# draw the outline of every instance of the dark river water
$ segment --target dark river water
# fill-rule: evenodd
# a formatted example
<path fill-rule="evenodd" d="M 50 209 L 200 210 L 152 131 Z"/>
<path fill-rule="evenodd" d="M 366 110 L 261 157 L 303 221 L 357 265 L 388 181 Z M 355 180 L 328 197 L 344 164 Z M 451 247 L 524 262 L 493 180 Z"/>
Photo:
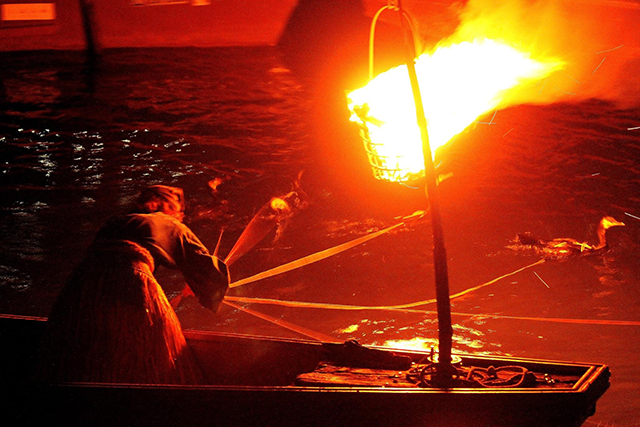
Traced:
<path fill-rule="evenodd" d="M 299 181 L 309 206 L 294 213 L 231 268 L 232 280 L 238 280 L 399 223 L 398 218 L 427 207 L 422 189 L 376 182 L 368 169 L 362 144 L 348 118 L 340 84 L 292 71 L 272 48 L 108 50 L 93 69 L 79 53 L 2 53 L 0 97 L 0 313 L 46 316 L 65 280 L 106 218 L 125 209 L 142 187 L 160 183 L 183 187 L 189 204 L 185 221 L 212 250 L 223 229 L 219 253 L 227 254 L 255 213 L 273 197 L 284 195 Z M 623 108 L 595 99 L 582 102 L 510 107 L 475 125 L 438 153 L 439 170 L 450 175 L 439 187 L 452 295 L 483 284 L 487 285 L 452 300 L 454 347 L 457 351 L 558 360 L 606 363 L 612 370 L 612 385 L 586 426 L 640 426 L 640 174 L 640 109 Z M 413 221 L 366 243 L 300 269 L 232 289 L 229 296 L 362 306 L 389 306 L 429 300 L 435 297 L 429 220 Z M 415 307 L 414 311 L 294 307 L 253 303 L 245 307 L 282 322 L 342 340 L 354 338 L 365 344 L 401 343 L 430 347 L 438 336 L 433 303 Z M 612 216 L 627 225 L 609 230 L 609 249 L 595 256 L 579 256 L 536 264 L 541 254 L 512 247 L 516 234 L 529 231 L 543 238 L 569 237 L 595 244 L 597 223 L 604 216 Z M 176 311 L 185 327 L 301 338 L 300 334 L 226 305 L 214 316 L 186 297 Z M 171 299 L 181 291 L 181 277 L 161 270 L 158 277 Z"/>

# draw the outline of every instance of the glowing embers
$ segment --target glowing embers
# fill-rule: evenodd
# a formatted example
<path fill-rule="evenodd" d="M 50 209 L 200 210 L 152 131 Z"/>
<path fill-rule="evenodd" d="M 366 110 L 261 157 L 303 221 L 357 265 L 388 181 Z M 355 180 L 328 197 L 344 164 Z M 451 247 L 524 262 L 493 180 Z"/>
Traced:
<path fill-rule="evenodd" d="M 428 127 L 429 139 L 432 153 L 470 125 L 480 116 L 499 107 L 522 101 L 518 91 L 530 83 L 536 82 L 562 67 L 562 62 L 555 60 L 534 60 L 530 55 L 505 44 L 487 39 L 437 48 L 432 54 L 424 54 L 417 58 L 415 66 L 419 81 Z M 348 93 L 348 105 L 352 114 L 350 120 L 362 124 L 361 133 L 375 178 L 387 181 L 411 181 L 423 175 L 424 162 L 419 128 L 416 121 L 415 105 L 406 66 L 399 66 L 379 75 L 364 87 Z"/>

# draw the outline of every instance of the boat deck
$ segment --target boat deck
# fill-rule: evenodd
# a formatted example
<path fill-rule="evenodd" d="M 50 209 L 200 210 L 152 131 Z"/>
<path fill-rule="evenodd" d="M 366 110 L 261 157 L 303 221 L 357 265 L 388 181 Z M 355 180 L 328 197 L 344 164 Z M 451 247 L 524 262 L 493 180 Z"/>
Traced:
<path fill-rule="evenodd" d="M 298 375 L 295 384 L 300 386 L 351 387 L 385 387 L 418 388 L 428 386 L 420 379 L 420 373 L 427 365 L 417 366 L 404 371 L 384 369 L 356 368 L 321 363 L 315 371 Z M 512 366 L 505 369 L 463 368 L 458 368 L 459 376 L 453 379 L 453 383 L 457 388 L 464 387 L 468 388 L 493 387 L 518 387 L 548 389 L 572 389 L 580 380 L 585 373 L 567 374 L 550 374 L 543 372 L 533 372 L 517 366 Z"/>

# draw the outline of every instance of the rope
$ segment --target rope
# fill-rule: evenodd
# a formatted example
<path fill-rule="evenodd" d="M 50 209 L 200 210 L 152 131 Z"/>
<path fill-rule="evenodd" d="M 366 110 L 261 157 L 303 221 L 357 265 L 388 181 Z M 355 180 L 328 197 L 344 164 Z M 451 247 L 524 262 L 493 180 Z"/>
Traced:
<path fill-rule="evenodd" d="M 301 326 L 295 325 L 281 319 L 278 319 L 260 312 L 253 310 L 247 308 L 231 302 L 226 297 L 223 303 L 246 313 L 267 321 L 276 325 L 295 332 L 321 342 L 339 342 L 335 338 L 316 331 L 310 330 Z"/>
<path fill-rule="evenodd" d="M 430 311 L 401 308 L 404 306 L 366 306 L 323 303 L 292 301 L 264 298 L 257 298 L 230 296 L 225 296 L 225 300 L 247 303 L 273 305 L 283 306 L 287 307 L 306 308 L 328 309 L 353 311 L 370 310 L 398 311 L 422 313 L 428 313 Z"/>
<path fill-rule="evenodd" d="M 536 375 L 524 367 L 515 365 L 483 368 L 479 367 L 466 367 L 455 364 L 449 365 L 431 362 L 425 365 L 417 364 L 405 373 L 406 378 L 420 387 L 464 387 L 505 388 L 528 387 L 534 386 L 538 381 Z"/>
<path fill-rule="evenodd" d="M 366 242 L 374 238 L 387 233 L 392 230 L 405 224 L 404 221 L 384 229 L 361 237 L 337 246 L 313 254 L 291 262 L 274 268 L 235 282 L 231 283 L 229 287 L 232 288 L 244 285 L 280 274 L 314 263 L 332 256 Z"/>
<path fill-rule="evenodd" d="M 545 262 L 546 260 L 542 259 L 512 272 L 504 275 L 485 283 L 458 293 L 451 296 L 450 299 L 454 299 L 462 296 L 473 291 L 480 289 L 496 282 L 502 279 L 516 274 L 520 272 Z"/>
<path fill-rule="evenodd" d="M 534 321 L 538 321 L 556 323 L 578 324 L 608 326 L 640 326 L 640 321 L 616 320 L 581 319 L 555 318 L 530 317 L 522 316 L 523 317 L 515 316 L 499 315 L 495 314 L 487 315 L 464 313 L 452 313 L 460 316 L 477 317 L 483 317 L 499 319 L 512 320 Z"/>
<path fill-rule="evenodd" d="M 401 223 L 388 228 L 341 245 L 312 255 L 308 257 L 275 268 L 231 284 L 230 288 L 242 285 L 263 278 L 268 277 L 315 262 L 342 251 L 375 237 L 403 224 Z M 226 299 L 235 298 L 241 298 L 234 300 L 238 301 L 258 303 L 301 307 L 333 309 L 352 310 L 403 310 L 419 306 L 436 303 L 436 299 L 432 299 L 399 305 L 379 306 L 366 306 L 302 302 L 286 301 L 273 299 L 251 298 L 233 297 L 227 296 Z M 477 286 L 453 295 L 450 298 L 451 300 L 459 297 L 497 282 L 498 281 L 545 262 L 543 259 L 536 262 Z M 366 240 L 355 242 L 365 238 Z"/>
<path fill-rule="evenodd" d="M 275 276 L 322 260 L 352 248 L 389 232 L 392 230 L 405 224 L 404 221 L 394 225 L 370 234 L 363 236 L 342 244 L 310 255 L 291 262 L 240 280 L 231 283 L 229 288 L 241 286 L 260 280 Z M 450 296 L 450 299 L 454 299 L 481 288 L 492 284 L 509 276 L 514 275 L 526 269 L 542 264 L 546 261 L 542 259 L 536 262 L 504 275 L 485 283 Z M 393 307 L 398 308 L 408 308 L 435 303 L 436 299 L 432 299 Z M 415 216 L 414 214 L 404 218 L 411 218 Z"/>
<path fill-rule="evenodd" d="M 412 309 L 412 307 L 434 303 L 435 299 L 400 305 L 386 306 L 365 306 L 304 302 L 261 298 L 251 298 L 232 296 L 226 296 L 222 303 L 274 324 L 313 339 L 324 342 L 336 342 L 335 338 L 285 321 L 236 304 L 235 302 L 278 305 L 282 306 L 327 309 L 352 310 L 379 310 L 398 311 L 427 314 L 435 314 L 435 311 Z M 597 320 L 589 319 L 572 319 L 506 316 L 497 314 L 487 315 L 472 313 L 459 313 L 453 312 L 450 314 L 459 316 L 532 321 L 598 325 L 629 326 L 640 326 L 640 321 Z M 500 280 L 537 265 L 542 264 L 546 260 L 541 260 L 477 286 L 453 295 L 451 300 L 494 283 Z M 364 236 L 355 240 L 323 252 L 339 252 L 362 242 L 371 239 L 403 224 L 400 223 L 371 235 Z M 300 267 L 332 255 L 332 253 L 323 257 L 306 261 L 305 258 L 272 270 L 284 269 L 271 275 L 279 274 L 294 268 L 283 269 L 283 267 L 301 262 Z M 521 379 L 513 387 L 519 386 L 525 379 L 525 373 L 521 373 Z M 232 286 L 239 286 L 236 281 Z M 318 256 L 319 253 L 306 258 Z M 473 375 L 470 371 L 468 379 Z M 491 386 L 483 383 L 484 387 Z"/>
<path fill-rule="evenodd" d="M 332 309 L 341 310 L 351 310 L 355 311 L 366 310 L 373 310 L 396 311 L 411 313 L 426 314 L 436 314 L 437 312 L 433 310 L 427 310 L 400 308 L 402 306 L 363 306 L 320 303 L 291 301 L 263 298 L 254 298 L 230 296 L 225 296 L 225 301 L 242 302 L 252 304 L 261 304 L 300 308 Z M 614 326 L 640 326 L 640 321 L 624 320 L 573 319 L 563 318 L 550 318 L 502 315 L 496 314 L 484 314 L 472 313 L 452 312 L 451 314 L 456 316 L 467 317 L 488 318 L 509 320 L 536 321 L 556 323 L 581 324 L 591 325 Z"/>
<path fill-rule="evenodd" d="M 312 302 L 292 301 L 267 298 L 256 298 L 233 296 L 226 295 L 224 302 L 232 301 L 253 304 L 274 305 L 288 307 L 356 311 L 370 310 L 387 311 L 397 311 L 409 313 L 434 314 L 433 310 L 414 309 L 414 307 L 436 303 L 436 299 L 432 299 L 397 305 L 375 306 L 368 306 L 341 304 Z M 550 318 L 471 313 L 451 312 L 452 315 L 467 317 L 489 318 L 509 320 L 536 321 L 559 323 L 596 325 L 617 326 L 640 326 L 640 321 L 626 320 L 571 319 L 563 318 Z M 450 296 L 451 300 L 487 286 L 506 278 L 545 262 L 545 260 L 541 259 L 533 263 L 484 283 Z M 304 260 L 305 258 L 294 262 L 240 281 L 232 283 L 231 287 L 239 286 L 248 283 L 249 279 L 259 280 L 260 276 Z M 335 250 L 345 245 L 353 244 L 355 240 L 334 248 L 326 251 Z M 376 233 L 383 233 L 402 224 L 401 223 Z M 269 275 L 279 274 L 285 271 L 281 271 Z M 366 235 L 371 238 L 376 236 Z M 301 265 L 306 265 L 314 260 Z M 318 255 L 314 254 L 308 258 Z"/>
<path fill-rule="evenodd" d="M 276 305 L 285 307 L 308 308 L 312 308 L 332 310 L 374 310 L 397 311 L 408 313 L 431 314 L 436 314 L 437 312 L 433 310 L 422 310 L 402 308 L 398 306 L 371 306 L 353 305 L 331 304 L 312 302 L 289 301 L 266 298 L 253 298 L 226 296 L 223 300 L 228 301 L 242 302 L 250 304 L 259 304 Z M 509 320 L 522 320 L 536 322 L 569 323 L 580 325 L 621 326 L 640 326 L 640 321 L 630 320 L 610 320 L 588 319 L 570 319 L 555 317 L 538 317 L 516 316 L 507 316 L 499 314 L 488 314 L 468 313 L 452 312 L 451 314 L 455 316 L 485 318 Z"/>
<path fill-rule="evenodd" d="M 496 387 L 496 388 L 511 387 L 515 388 L 521 386 L 526 382 L 533 382 L 535 385 L 536 379 L 535 374 L 520 366 L 515 365 L 511 366 L 504 366 L 496 368 L 492 366 L 486 368 L 472 367 L 467 373 L 466 381 L 475 382 L 483 387 L 489 388 Z M 515 372 L 505 377 L 498 375 L 499 372 Z"/>

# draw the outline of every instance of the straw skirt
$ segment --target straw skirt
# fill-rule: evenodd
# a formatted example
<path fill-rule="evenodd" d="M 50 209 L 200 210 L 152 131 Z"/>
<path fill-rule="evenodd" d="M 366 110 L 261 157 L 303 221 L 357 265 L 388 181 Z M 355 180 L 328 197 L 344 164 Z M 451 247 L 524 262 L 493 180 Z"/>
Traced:
<path fill-rule="evenodd" d="M 103 245 L 94 246 L 85 260 L 77 267 L 54 306 L 48 320 L 48 332 L 44 342 L 38 375 L 40 380 L 56 383 L 72 381 L 162 384 L 194 384 L 199 382 L 198 370 L 188 348 L 178 320 L 165 295 L 153 275 L 154 264 L 153 259 L 148 251 L 136 243 L 121 241 Z"/>

